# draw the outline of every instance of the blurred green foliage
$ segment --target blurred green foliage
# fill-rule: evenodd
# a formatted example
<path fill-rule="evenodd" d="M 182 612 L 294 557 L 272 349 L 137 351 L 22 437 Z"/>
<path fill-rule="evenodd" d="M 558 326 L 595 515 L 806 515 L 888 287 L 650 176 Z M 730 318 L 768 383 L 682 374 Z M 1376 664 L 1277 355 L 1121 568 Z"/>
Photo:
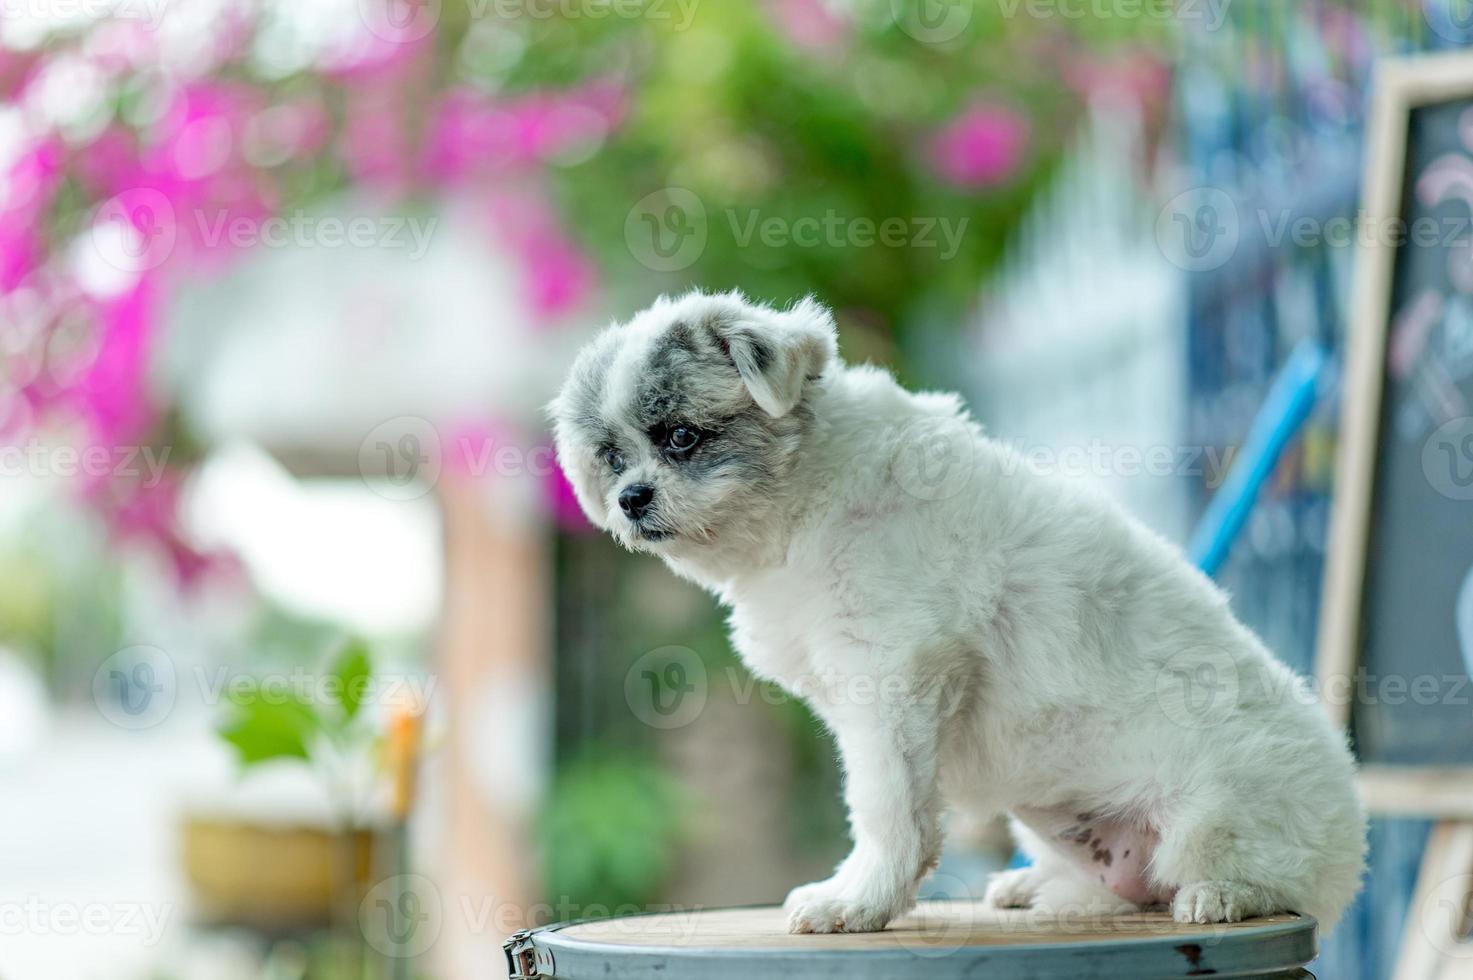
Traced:
<path fill-rule="evenodd" d="M 697 4 L 687 23 L 670 4 L 668 17 L 528 17 L 461 24 L 468 35 L 449 64 L 478 88 L 514 91 L 608 77 L 630 80 L 629 116 L 598 151 L 550 172 L 562 210 L 573 233 L 596 255 L 612 289 L 629 291 L 614 306 L 626 312 L 648 301 L 651 293 L 688 287 L 735 288 L 780 303 L 814 292 L 837 309 L 851 359 L 886 361 L 907 375 L 905 334 L 939 318 L 954 324 L 976 294 L 1037 188 L 1052 171 L 1084 104 L 1066 80 L 1071 68 L 1157 30 L 1160 19 L 1007 16 L 1005 5 L 973 4 L 966 30 L 943 43 L 922 43 L 899 24 L 927 0 L 858 0 L 830 5 L 847 25 L 845 38 L 831 49 L 816 50 L 794 41 L 778 25 L 777 2 L 723 0 Z M 956 187 L 937 176 L 927 149 L 936 129 L 978 101 L 1004 106 L 1028 121 L 1030 134 L 1022 164 L 1009 178 L 987 187 Z M 631 205 L 653 192 L 672 187 L 693 191 L 705 209 L 709 239 L 694 265 L 670 276 L 652 276 L 631 252 L 624 232 Z M 965 228 L 954 256 L 941 247 L 858 245 L 825 234 L 815 245 L 751 234 L 752 221 L 774 221 L 784 228 L 832 215 L 843 221 L 947 220 Z"/>
<path fill-rule="evenodd" d="M 104 658 L 122 645 L 124 577 L 119 562 L 111 554 L 97 524 L 63 508 L 38 508 L 16 532 L 6 537 L 0 555 L 0 646 L 12 648 L 35 665 L 53 690 L 75 696 L 90 693 L 93 673 Z"/>
<path fill-rule="evenodd" d="M 537 832 L 547 893 L 559 901 L 575 902 L 580 918 L 646 907 L 659 900 L 673 869 L 681 827 L 688 803 L 677 784 L 659 766 L 639 757 L 590 748 L 561 766 Z"/>
<path fill-rule="evenodd" d="M 244 769 L 272 761 L 293 760 L 308 762 L 328 775 L 343 757 L 365 749 L 377 737 L 372 728 L 358 721 L 363 697 L 374 677 L 368 648 L 362 640 L 350 639 L 340 646 L 312 694 L 287 685 L 246 678 L 225 690 L 231 708 L 218 727 L 219 736 L 233 748 Z M 340 813 L 352 814 L 352 799 L 335 800 Z"/>

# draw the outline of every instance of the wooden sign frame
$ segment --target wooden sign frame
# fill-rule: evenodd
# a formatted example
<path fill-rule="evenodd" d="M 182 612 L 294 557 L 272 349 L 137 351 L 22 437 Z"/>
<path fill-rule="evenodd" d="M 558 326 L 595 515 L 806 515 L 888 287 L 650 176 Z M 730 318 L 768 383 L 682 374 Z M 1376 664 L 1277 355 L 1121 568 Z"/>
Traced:
<path fill-rule="evenodd" d="M 1375 231 L 1401 220 L 1410 115 L 1415 108 L 1460 99 L 1473 100 L 1473 53 L 1461 52 L 1387 59 L 1377 64 L 1366 141 L 1361 220 L 1370 224 L 1358 241 L 1342 394 L 1338 459 L 1322 600 L 1316 667 L 1325 706 L 1339 726 L 1348 727 L 1353 704 L 1354 678 L 1360 659 L 1360 622 L 1373 498 L 1397 245 Z M 1473 821 L 1473 766 L 1445 768 L 1410 766 L 1366 766 L 1361 773 L 1362 792 L 1372 813 Z"/>
<path fill-rule="evenodd" d="M 1370 525 L 1373 516 L 1376 471 L 1397 245 L 1376 231 L 1401 222 L 1410 117 L 1416 108 L 1462 99 L 1473 101 L 1473 53 L 1459 52 L 1383 60 L 1377 65 L 1366 137 L 1360 220 L 1369 224 L 1359 237 L 1341 396 L 1340 441 L 1315 664 L 1326 710 L 1343 729 L 1350 726 L 1361 647 L 1360 629 Z M 1460 937 L 1434 942 L 1426 919 L 1428 903 L 1452 887 L 1458 908 L 1468 909 L 1473 901 L 1473 766 L 1447 767 L 1373 765 L 1362 767 L 1359 783 L 1369 811 L 1379 815 L 1437 819 L 1424 855 L 1395 968 L 1395 980 L 1472 975 L 1464 951 L 1473 949 L 1465 934 L 1467 922 L 1455 927 Z M 1457 959 L 1449 959 L 1449 944 L 1460 949 Z"/>

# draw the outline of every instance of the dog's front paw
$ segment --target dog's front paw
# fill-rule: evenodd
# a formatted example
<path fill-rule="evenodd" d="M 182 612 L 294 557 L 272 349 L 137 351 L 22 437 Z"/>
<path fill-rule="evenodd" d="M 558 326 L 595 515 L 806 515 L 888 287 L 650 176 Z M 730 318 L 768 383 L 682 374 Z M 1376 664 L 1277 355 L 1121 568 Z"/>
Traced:
<path fill-rule="evenodd" d="M 1179 887 L 1172 903 L 1173 920 L 1183 923 L 1206 923 L 1233 922 L 1277 911 L 1272 900 L 1262 889 L 1252 885 L 1230 881 L 1203 881 Z"/>
<path fill-rule="evenodd" d="M 1038 874 L 1034 868 L 1026 867 L 994 873 L 990 876 L 984 898 L 985 905 L 998 909 L 1020 908 L 1028 908 L 1033 905 L 1039 890 Z"/>
<path fill-rule="evenodd" d="M 784 903 L 790 934 L 881 931 L 901 910 L 888 903 L 864 896 L 861 890 L 844 888 L 833 879 L 796 887 L 788 896 Z"/>

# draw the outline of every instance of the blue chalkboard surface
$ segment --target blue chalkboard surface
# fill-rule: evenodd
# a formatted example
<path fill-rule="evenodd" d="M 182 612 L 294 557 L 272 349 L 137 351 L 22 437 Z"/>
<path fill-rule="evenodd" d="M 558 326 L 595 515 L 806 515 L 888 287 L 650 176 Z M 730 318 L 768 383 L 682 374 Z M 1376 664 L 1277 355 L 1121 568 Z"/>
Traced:
<path fill-rule="evenodd" d="M 1366 229 L 1363 233 L 1395 237 L 1395 257 L 1360 618 L 1361 657 L 1351 717 L 1357 752 L 1366 763 L 1427 766 L 1473 764 L 1473 483 L 1473 100 L 1414 106 L 1409 115 L 1400 221 Z"/>

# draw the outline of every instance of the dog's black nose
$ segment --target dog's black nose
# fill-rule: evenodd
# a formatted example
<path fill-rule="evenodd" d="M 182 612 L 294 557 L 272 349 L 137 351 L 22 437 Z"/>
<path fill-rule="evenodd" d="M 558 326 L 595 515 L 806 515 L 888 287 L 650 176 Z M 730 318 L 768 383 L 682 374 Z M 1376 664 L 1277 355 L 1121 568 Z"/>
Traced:
<path fill-rule="evenodd" d="M 618 500 L 621 508 L 629 519 L 637 521 L 646 513 L 654 497 L 654 488 L 644 484 L 636 484 L 627 487 L 620 492 Z"/>

